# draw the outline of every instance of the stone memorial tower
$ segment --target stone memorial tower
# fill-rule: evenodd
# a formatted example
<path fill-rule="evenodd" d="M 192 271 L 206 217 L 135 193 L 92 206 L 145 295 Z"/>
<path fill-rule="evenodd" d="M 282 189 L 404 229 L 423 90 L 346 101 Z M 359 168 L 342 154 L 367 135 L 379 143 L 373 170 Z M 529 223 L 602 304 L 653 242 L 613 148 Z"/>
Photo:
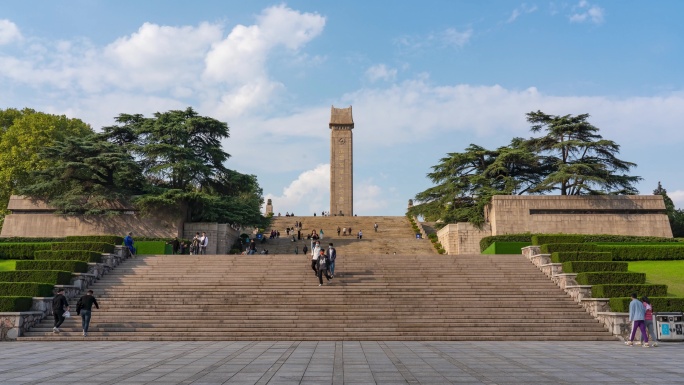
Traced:
<path fill-rule="evenodd" d="M 329 127 L 331 130 L 331 142 L 330 151 L 331 155 L 330 164 L 330 215 L 336 215 L 353 216 L 353 151 L 352 130 L 354 126 L 352 114 L 352 107 L 344 108 L 336 108 L 332 105 Z"/>

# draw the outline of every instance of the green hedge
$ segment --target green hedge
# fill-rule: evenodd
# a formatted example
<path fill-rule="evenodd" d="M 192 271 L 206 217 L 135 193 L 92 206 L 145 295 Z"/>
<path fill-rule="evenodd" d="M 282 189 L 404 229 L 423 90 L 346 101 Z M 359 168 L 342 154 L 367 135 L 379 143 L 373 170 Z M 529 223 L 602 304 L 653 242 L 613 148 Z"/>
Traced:
<path fill-rule="evenodd" d="M 0 259 L 26 260 L 34 258 L 34 252 L 41 250 L 50 250 L 51 246 L 51 243 L 0 243 Z"/>
<path fill-rule="evenodd" d="M 585 243 L 584 235 L 553 234 L 552 234 L 539 234 L 531 236 L 532 245 L 538 245 L 560 243 Z"/>
<path fill-rule="evenodd" d="M 540 252 L 544 254 L 550 254 L 556 252 L 592 252 L 601 251 L 603 250 L 598 250 L 596 245 L 583 243 L 557 243 L 555 244 L 542 244 L 540 247 Z"/>
<path fill-rule="evenodd" d="M 527 233 L 522 234 L 512 234 L 492 236 L 485 237 L 481 239 L 480 244 L 480 248 L 481 252 L 487 249 L 492 244 L 495 242 L 530 242 L 533 234 Z"/>
<path fill-rule="evenodd" d="M 617 262 L 595 261 L 571 261 L 562 263 L 562 269 L 563 273 L 572 273 L 595 272 L 628 272 L 628 262 Z"/>
<path fill-rule="evenodd" d="M 677 242 L 675 238 L 670 238 L 647 236 L 614 235 L 604 234 L 589 234 L 584 236 L 584 242 L 593 243 L 603 242 L 610 243 L 670 243 Z"/>
<path fill-rule="evenodd" d="M 59 243 L 53 243 L 51 249 L 55 251 L 64 250 L 81 250 L 94 251 L 102 253 L 112 253 L 116 245 L 102 242 L 61 242 Z"/>
<path fill-rule="evenodd" d="M 32 282 L 49 283 L 55 285 L 69 285 L 71 282 L 72 273 L 67 271 L 51 270 L 16 270 L 12 271 L 6 271 L 0 272 L 0 282 Z"/>
<path fill-rule="evenodd" d="M 628 297 L 633 293 L 637 293 L 638 296 L 658 297 L 667 296 L 667 285 L 635 284 L 601 284 L 592 286 L 592 298 L 599 298 Z"/>
<path fill-rule="evenodd" d="M 17 296 L 40 297 L 52 297 L 53 295 L 54 284 L 30 282 L 0 282 L 0 296 Z"/>
<path fill-rule="evenodd" d="M 99 242 L 111 244 L 116 245 L 122 245 L 124 237 L 113 235 L 87 235 L 85 236 L 70 236 L 66 237 L 66 242 Z"/>
<path fill-rule="evenodd" d="M 86 262 L 70 260 L 65 261 L 35 260 L 16 261 L 16 270 L 57 270 L 81 273 L 87 273 L 88 269 L 88 265 Z"/>
<path fill-rule="evenodd" d="M 679 312 L 684 311 L 684 298 L 678 297 L 649 297 L 649 300 L 653 308 L 653 312 Z M 612 312 L 629 312 L 629 304 L 631 301 L 631 297 L 619 297 L 615 298 L 610 298 L 609 305 Z"/>
<path fill-rule="evenodd" d="M 564 252 L 555 252 L 551 253 L 551 263 L 561 263 L 578 261 L 582 261 L 591 262 L 600 261 L 609 262 L 613 260 L 611 253 L 605 252 L 579 252 L 568 251 Z"/>
<path fill-rule="evenodd" d="M 620 272 L 604 271 L 602 272 L 582 272 L 578 273 L 575 279 L 579 285 L 588 285 L 611 284 L 644 284 L 646 281 L 646 277 L 645 273 L 627 272 Z"/>
<path fill-rule="evenodd" d="M 652 260 L 680 260 L 684 259 L 684 245 L 678 244 L 674 245 L 597 245 L 598 251 L 611 252 L 615 261 L 629 261 Z"/>
<path fill-rule="evenodd" d="M 134 246 L 138 255 L 150 254 L 151 255 L 161 255 L 166 254 L 166 241 L 135 241 Z"/>
<path fill-rule="evenodd" d="M 31 309 L 33 300 L 31 296 L 0 296 L 0 312 L 16 312 L 27 311 Z"/>
<path fill-rule="evenodd" d="M 486 249 L 481 254 L 522 254 L 522 248 L 525 247 L 530 246 L 530 242 L 500 242 L 498 241 L 493 243 Z"/>
<path fill-rule="evenodd" d="M 102 257 L 102 253 L 84 250 L 63 250 L 57 251 L 48 250 L 44 251 L 36 251 L 34 254 L 34 260 L 71 260 L 95 263 L 101 263 Z"/>
<path fill-rule="evenodd" d="M 60 242 L 64 242 L 66 238 L 40 237 L 8 237 L 4 238 L 0 238 L 0 243 L 47 243 Z"/>

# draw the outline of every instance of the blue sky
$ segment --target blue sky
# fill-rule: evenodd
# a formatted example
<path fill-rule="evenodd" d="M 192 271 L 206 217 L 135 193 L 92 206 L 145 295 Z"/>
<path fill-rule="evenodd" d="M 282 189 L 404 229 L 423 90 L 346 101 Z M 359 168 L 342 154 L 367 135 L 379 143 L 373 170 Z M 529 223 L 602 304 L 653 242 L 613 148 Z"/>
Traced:
<path fill-rule="evenodd" d="M 275 211 L 307 215 L 329 209 L 329 106 L 353 106 L 355 123 L 354 138 L 355 212 L 359 215 L 403 215 L 408 199 L 431 185 L 425 175 L 446 153 L 461 151 L 472 142 L 492 149 L 508 143 L 513 136 L 530 137 L 524 114 L 535 109 L 557 115 L 587 113 L 604 136 L 621 144 L 621 158 L 640 165 L 631 173 L 645 178 L 638 186 L 641 192 L 649 195 L 660 180 L 680 208 L 684 206 L 684 181 L 681 177 L 679 152 L 684 144 L 684 27 L 681 20 L 684 2 L 672 1 L 411 1 L 168 1 L 7 0 L 0 2 L 0 108 L 23 107 L 80 118 L 96 128 L 111 124 L 118 113 L 150 113 L 193 106 L 200 113 L 228 122 L 232 135 L 223 145 L 232 156 L 227 167 L 257 175 L 267 198 L 273 198 Z"/>

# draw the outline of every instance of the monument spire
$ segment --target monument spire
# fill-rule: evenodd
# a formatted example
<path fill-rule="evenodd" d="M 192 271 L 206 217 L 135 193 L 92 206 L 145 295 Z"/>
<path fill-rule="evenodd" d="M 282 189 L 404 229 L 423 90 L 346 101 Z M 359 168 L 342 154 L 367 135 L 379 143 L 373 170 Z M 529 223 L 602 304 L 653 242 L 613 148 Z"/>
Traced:
<path fill-rule="evenodd" d="M 353 216 L 353 143 L 352 130 L 354 126 L 352 114 L 352 107 L 344 108 L 336 108 L 331 105 L 331 116 L 329 126 L 331 130 L 331 142 L 330 151 L 331 155 L 330 164 L 330 211 L 331 215 L 336 215 Z"/>

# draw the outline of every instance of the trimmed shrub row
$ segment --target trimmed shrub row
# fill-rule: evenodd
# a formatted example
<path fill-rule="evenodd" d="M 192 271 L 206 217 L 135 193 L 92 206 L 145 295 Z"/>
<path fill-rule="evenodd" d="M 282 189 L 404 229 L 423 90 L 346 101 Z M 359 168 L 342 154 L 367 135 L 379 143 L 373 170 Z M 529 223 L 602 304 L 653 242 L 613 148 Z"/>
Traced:
<path fill-rule="evenodd" d="M 541 253 L 546 254 L 550 254 L 556 252 L 592 252 L 601 251 L 603 250 L 598 250 L 596 245 L 592 244 L 580 243 L 558 243 L 554 244 L 544 244 L 540 246 Z"/>
<path fill-rule="evenodd" d="M 669 238 L 646 236 L 613 235 L 605 234 L 588 234 L 584 235 L 580 234 L 538 234 L 532 237 L 532 241 L 533 245 L 540 245 L 554 243 L 675 243 L 678 241 L 673 238 Z"/>
<path fill-rule="evenodd" d="M 33 259 L 35 251 L 44 250 L 50 250 L 51 246 L 51 243 L 0 243 L 0 259 L 26 260 Z"/>
<path fill-rule="evenodd" d="M 49 270 L 16 270 L 14 271 L 6 271 L 0 272 L 0 282 L 32 282 L 47 283 L 55 285 L 70 285 L 72 273 L 67 271 Z"/>
<path fill-rule="evenodd" d="M 585 235 L 552 234 L 539 234 L 537 235 L 533 235 L 531 238 L 532 245 L 538 245 L 560 243 L 585 243 Z"/>
<path fill-rule="evenodd" d="M 684 298 L 678 297 L 649 297 L 649 300 L 653 308 L 654 313 L 659 312 L 679 312 L 684 311 Z M 629 312 L 629 304 L 631 301 L 631 297 L 619 297 L 615 298 L 610 298 L 609 305 L 613 312 Z M 637 293 L 641 299 L 642 293 Z"/>
<path fill-rule="evenodd" d="M 677 244 L 675 245 L 597 245 L 597 251 L 612 252 L 613 260 L 618 261 L 658 260 L 680 260 L 684 259 L 684 245 Z"/>
<path fill-rule="evenodd" d="M 608 262 L 612 261 L 612 257 L 611 253 L 607 252 L 586 252 L 568 251 L 563 252 L 555 252 L 551 253 L 551 263 L 560 263 L 580 261 L 583 262 L 596 262 L 601 261 Z"/>
<path fill-rule="evenodd" d="M 522 248 L 525 247 L 530 246 L 530 242 L 502 242 L 498 241 L 493 243 L 486 249 L 481 254 L 522 254 Z"/>
<path fill-rule="evenodd" d="M 578 273 L 575 279 L 579 285 L 589 285 L 612 284 L 644 284 L 646 280 L 646 276 L 645 273 L 628 272 L 622 272 L 604 271 L 602 272 L 582 272 Z"/>
<path fill-rule="evenodd" d="M 70 260 L 72 261 L 34 260 L 16 261 L 16 270 L 57 270 L 81 273 L 86 273 L 88 270 L 88 265 L 86 262 Z"/>
<path fill-rule="evenodd" d="M 54 284 L 30 282 L 0 282 L 0 296 L 7 296 L 48 297 L 52 297 L 53 295 Z"/>
<path fill-rule="evenodd" d="M 103 253 L 112 253 L 116 245 L 102 242 L 60 242 L 58 243 L 52 243 L 51 250 L 57 251 L 64 250 L 82 250 L 93 251 Z"/>
<path fill-rule="evenodd" d="M 628 272 L 628 262 L 617 262 L 595 261 L 571 261 L 562 263 L 562 271 L 565 273 L 573 273 L 596 272 Z"/>
<path fill-rule="evenodd" d="M 34 254 L 34 260 L 53 260 L 68 261 L 70 260 L 86 262 L 101 263 L 102 253 L 94 251 L 78 250 L 61 250 L 59 251 L 46 250 L 42 251 L 36 251 Z"/>
<path fill-rule="evenodd" d="M 32 296 L 0 296 L 0 312 L 14 312 L 27 311 L 31 309 L 32 305 Z"/>
<path fill-rule="evenodd" d="M 480 244 L 480 248 L 481 252 L 485 250 L 490 247 L 492 243 L 499 242 L 532 242 L 532 238 L 533 234 L 529 233 L 522 234 L 511 234 L 491 236 L 485 237 L 481 239 Z"/>
<path fill-rule="evenodd" d="M 116 245 L 122 245 L 124 237 L 113 235 L 87 235 L 85 236 L 66 236 L 66 242 L 99 242 L 111 244 Z"/>
<path fill-rule="evenodd" d="M 639 296 L 658 297 L 667 296 L 667 285 L 635 284 L 600 284 L 592 286 L 592 298 L 599 298 L 628 297 L 633 293 L 638 292 Z"/>
<path fill-rule="evenodd" d="M 5 238 L 0 238 L 0 243 L 46 243 L 59 242 L 63 242 L 67 239 L 64 238 L 40 237 L 9 237 Z"/>
<path fill-rule="evenodd" d="M 150 254 L 151 255 L 161 255 L 165 254 L 166 246 L 166 242 L 160 241 L 136 241 L 134 245 L 136 247 L 138 255 Z"/>

